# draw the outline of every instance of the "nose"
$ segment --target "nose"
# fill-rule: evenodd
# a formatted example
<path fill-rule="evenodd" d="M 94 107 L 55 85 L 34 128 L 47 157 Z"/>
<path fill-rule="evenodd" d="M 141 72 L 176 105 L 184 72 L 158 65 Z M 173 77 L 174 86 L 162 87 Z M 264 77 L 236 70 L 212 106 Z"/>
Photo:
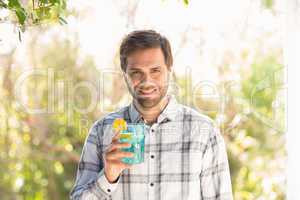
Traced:
<path fill-rule="evenodd" d="M 150 73 L 144 73 L 143 75 L 142 82 L 151 82 L 152 78 Z"/>
<path fill-rule="evenodd" d="M 150 73 L 144 73 L 141 81 L 139 85 L 140 88 L 142 89 L 146 89 L 146 90 L 154 87 L 155 85 Z"/>

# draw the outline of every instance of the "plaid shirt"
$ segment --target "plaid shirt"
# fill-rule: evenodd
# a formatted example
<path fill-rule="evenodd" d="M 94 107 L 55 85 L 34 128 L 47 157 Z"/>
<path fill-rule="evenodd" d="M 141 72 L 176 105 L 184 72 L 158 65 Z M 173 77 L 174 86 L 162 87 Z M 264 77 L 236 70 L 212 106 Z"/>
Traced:
<path fill-rule="evenodd" d="M 223 138 L 211 119 L 190 108 L 177 103 L 175 98 L 171 97 L 167 106 L 159 116 L 156 122 L 150 126 L 146 125 L 145 142 L 145 158 L 143 163 L 133 165 L 131 169 L 125 169 L 121 174 L 117 183 L 111 184 L 105 179 L 102 153 L 108 148 L 112 140 L 113 134 L 111 127 L 112 122 L 116 118 L 124 118 L 128 123 L 143 122 L 142 118 L 132 103 L 116 112 L 109 114 L 102 119 L 97 121 L 90 130 L 84 145 L 78 168 L 76 181 L 71 193 L 71 199 L 76 200 L 82 199 L 87 200 L 97 199 L 102 200 L 198 200 L 232 200 L 231 182 L 226 150 Z"/>

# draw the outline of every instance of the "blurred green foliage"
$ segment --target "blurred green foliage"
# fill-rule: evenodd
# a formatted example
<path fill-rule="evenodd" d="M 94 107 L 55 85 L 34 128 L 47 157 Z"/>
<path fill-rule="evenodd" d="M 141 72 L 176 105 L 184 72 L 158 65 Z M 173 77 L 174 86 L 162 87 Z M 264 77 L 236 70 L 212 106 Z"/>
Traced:
<path fill-rule="evenodd" d="M 117 73 L 110 78 L 101 80 L 101 71 L 97 70 L 92 58 L 87 57 L 81 58 L 79 48 L 70 38 L 66 39 L 60 39 L 56 38 L 48 44 L 37 43 L 34 38 L 28 53 L 32 62 L 42 74 L 27 77 L 17 89 L 16 85 L 26 71 L 21 68 L 11 68 L 10 64 L 14 58 L 12 54 L 7 66 L 1 70 L 0 75 L 1 86 L 0 93 L 1 98 L 0 109 L 0 134 L 0 193 L 1 199 L 66 199 L 74 181 L 77 164 L 87 132 L 93 122 L 109 111 L 113 110 L 112 103 L 122 101 L 110 93 L 110 97 L 100 98 L 104 93 L 100 92 L 102 86 L 120 96 L 128 95 Z M 226 95 L 227 99 L 224 109 L 220 109 L 221 99 L 209 99 L 199 98 L 193 100 L 192 92 L 188 88 L 193 86 L 193 81 L 186 77 L 178 76 L 176 81 L 179 101 L 189 105 L 212 117 L 217 121 L 221 115 L 224 119 L 219 124 L 227 144 L 235 199 L 247 200 L 256 199 L 284 199 L 285 194 L 284 189 L 285 184 L 284 173 L 285 152 L 284 127 L 284 104 L 275 111 L 280 114 L 278 118 L 270 118 L 274 115 L 273 101 L 284 98 L 278 95 L 281 89 L 284 74 L 281 65 L 281 52 L 272 51 L 267 55 L 262 56 L 257 55 L 248 69 L 241 68 L 240 73 L 241 80 L 236 85 L 240 87 L 227 87 L 224 91 L 220 90 L 219 96 Z M 97 104 L 91 111 L 84 113 L 77 108 L 85 108 L 93 101 L 89 90 L 84 87 L 78 89 L 74 92 L 74 85 L 84 82 L 88 83 L 95 87 L 97 95 Z M 27 109 L 46 108 L 46 113 L 29 114 L 20 104 L 20 99 L 14 94 L 16 89 L 20 92 L 21 100 L 25 105 Z M 267 121 L 261 120 L 260 116 L 271 119 Z M 227 83 L 221 81 L 218 87 L 223 86 Z M 53 87 L 56 95 L 52 96 Z M 222 73 L 233 73 L 229 70 Z M 54 86 L 48 80 L 53 80 Z M 208 106 L 209 110 L 202 110 Z"/>
<path fill-rule="evenodd" d="M 285 199 L 285 164 L 286 160 L 285 143 L 285 102 L 286 94 L 284 82 L 285 71 L 282 65 L 280 52 L 273 51 L 268 55 L 262 56 L 258 54 L 253 61 L 250 68 L 245 69 L 241 68 L 240 75 L 241 80 L 237 82 L 233 82 L 233 87 L 226 87 L 231 82 L 221 82 L 218 87 L 218 92 L 207 99 L 207 94 L 203 91 L 192 90 L 194 93 L 188 92 L 183 88 L 190 88 L 191 81 L 184 78 L 179 76 L 178 80 L 181 90 L 178 97 L 182 102 L 190 105 L 213 118 L 219 126 L 227 144 L 234 195 L 234 199 L 250 200 L 255 199 L 273 199 L 280 200 Z M 194 98 L 191 94 L 195 94 L 199 97 L 192 103 L 189 102 Z M 229 74 L 233 74 L 230 70 L 223 72 Z"/>
<path fill-rule="evenodd" d="M 16 17 L 17 25 L 21 27 L 24 32 L 26 26 L 35 25 L 45 23 L 55 23 L 59 22 L 59 23 L 63 24 L 67 23 L 64 17 L 66 13 L 66 0 L 32 0 L 28 1 L 16 0 L 0 0 L 0 9 L 8 9 L 12 15 L 10 21 L 14 22 Z M 274 4 L 274 0 L 261 0 L 261 4 L 268 9 L 272 9 Z M 190 0 L 181 0 L 186 7 L 190 4 Z"/>
<path fill-rule="evenodd" d="M 19 39 L 21 42 L 21 32 L 24 32 L 27 27 L 30 26 L 45 24 L 54 23 L 66 24 L 68 22 L 63 18 L 66 14 L 66 0 L 30 0 L 26 1 L 18 0 L 0 0 L 0 10 L 8 10 L 11 14 L 5 19 L 0 19 L 0 21 L 8 21 L 16 25 L 19 29 Z"/>
<path fill-rule="evenodd" d="M 117 108 L 124 101 L 123 97 L 128 95 L 123 82 L 120 78 L 120 73 L 111 73 L 99 70 L 92 57 L 82 57 L 76 35 L 68 34 L 68 38 L 54 37 L 48 44 L 38 41 L 46 32 L 42 29 L 32 35 L 27 54 L 33 68 L 27 69 L 23 66 L 14 66 L 16 57 L 14 52 L 6 56 L 6 62 L 0 71 L 0 198 L 4 200 L 11 200 L 68 199 L 68 195 L 73 185 L 78 161 L 86 135 L 93 122 L 108 112 Z M 219 68 L 220 82 L 216 84 L 218 98 L 207 98 L 200 88 L 195 88 L 196 81 L 189 77 L 177 75 L 175 81 L 176 89 L 175 93 L 179 101 L 193 107 L 216 120 L 226 141 L 230 164 L 234 196 L 236 200 L 270 199 L 285 200 L 285 163 L 286 159 L 285 144 L 285 113 L 284 72 L 282 65 L 282 51 L 276 50 L 263 54 L 256 48 L 257 53 L 252 60 L 250 67 L 241 67 L 237 75 L 241 78 L 234 83 L 223 79 L 224 75 L 230 75 L 234 74 L 224 62 Z M 65 7 L 65 1 L 58 0 L 50 1 L 33 1 L 40 2 L 31 16 L 21 5 L 18 0 L 12 0 L 7 4 L 0 0 L 0 7 L 11 9 L 15 14 L 20 25 L 28 23 L 28 16 L 33 17 L 29 23 L 39 23 L 50 18 L 58 20 L 61 12 Z M 35 70 L 41 73 L 35 76 L 28 76 L 22 83 L 17 82 L 31 70 Z M 20 102 L 24 103 L 25 107 L 30 110 L 42 108 L 47 111 L 33 114 L 26 111 Z M 80 110 L 88 107 L 96 97 L 96 103 L 90 111 L 84 113 Z M 90 86 L 96 92 L 97 96 L 93 97 L 88 89 L 84 83 Z M 266 7 L 273 6 L 272 1 L 262 1 Z M 74 88 L 78 83 L 82 83 L 82 87 Z M 183 1 L 188 6 L 189 1 Z M 46 6 L 51 3 L 50 9 Z"/>

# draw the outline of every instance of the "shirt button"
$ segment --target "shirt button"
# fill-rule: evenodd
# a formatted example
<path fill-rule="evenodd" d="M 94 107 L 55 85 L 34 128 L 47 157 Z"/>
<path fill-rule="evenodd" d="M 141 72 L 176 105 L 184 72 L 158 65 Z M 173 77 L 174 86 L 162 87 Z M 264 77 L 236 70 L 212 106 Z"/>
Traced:
<path fill-rule="evenodd" d="M 154 129 L 151 129 L 151 132 L 154 133 L 155 132 Z"/>
<path fill-rule="evenodd" d="M 153 160 L 155 156 L 153 155 L 151 155 L 151 157 Z"/>
<path fill-rule="evenodd" d="M 154 187 L 154 183 L 150 183 L 151 188 L 153 185 Z"/>
<path fill-rule="evenodd" d="M 107 192 L 111 192 L 111 190 L 109 189 L 107 189 Z"/>

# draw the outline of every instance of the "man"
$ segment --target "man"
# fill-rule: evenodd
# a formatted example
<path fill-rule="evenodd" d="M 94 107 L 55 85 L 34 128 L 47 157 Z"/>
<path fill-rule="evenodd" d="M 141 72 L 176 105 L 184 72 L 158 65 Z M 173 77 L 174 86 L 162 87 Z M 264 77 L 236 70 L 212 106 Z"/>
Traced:
<path fill-rule="evenodd" d="M 120 56 L 121 66 L 127 86 L 133 98 L 132 103 L 116 112 L 109 114 L 96 122 L 91 129 L 84 145 L 78 169 L 76 182 L 71 194 L 71 199 L 130 200 L 224 200 L 232 199 L 231 183 L 226 150 L 223 138 L 215 127 L 212 120 L 192 109 L 177 103 L 175 98 L 167 94 L 169 79 L 172 69 L 173 60 L 169 41 L 163 36 L 152 30 L 133 31 L 123 39 L 120 49 Z M 115 118 L 123 118 L 128 122 L 142 122 L 146 124 L 145 143 L 145 157 L 143 163 L 130 165 L 123 163 L 121 158 L 134 156 L 129 152 L 120 151 L 122 148 L 131 146 L 126 143 L 119 143 L 119 133 L 112 133 L 111 125 Z"/>

